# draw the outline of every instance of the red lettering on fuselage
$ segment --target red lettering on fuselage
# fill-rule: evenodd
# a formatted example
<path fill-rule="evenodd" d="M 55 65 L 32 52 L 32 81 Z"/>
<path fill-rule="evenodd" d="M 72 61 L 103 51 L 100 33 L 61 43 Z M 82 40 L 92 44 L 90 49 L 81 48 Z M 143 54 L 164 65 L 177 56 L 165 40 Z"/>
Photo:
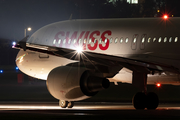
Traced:
<path fill-rule="evenodd" d="M 88 31 L 82 31 L 81 34 L 80 32 L 78 37 L 78 31 L 75 31 L 72 33 L 68 31 L 67 32 L 63 31 L 58 32 L 55 36 L 55 38 L 53 42 L 54 43 L 53 46 L 57 45 L 57 42 L 59 47 L 63 47 L 61 46 L 68 48 L 72 47 L 72 44 L 75 48 L 76 47 L 80 45 L 84 48 L 82 49 L 85 50 L 88 48 L 90 50 L 96 50 L 98 47 L 98 43 L 99 45 L 99 49 L 103 50 L 107 50 L 109 47 L 109 39 L 105 36 L 111 36 L 112 34 L 113 33 L 109 30 L 102 32 L 102 35 L 100 31 L 97 30 L 92 32 Z M 101 39 L 101 42 L 98 41 Z M 100 39 L 95 39 L 98 38 Z M 102 43 L 103 41 L 103 45 Z"/>
<path fill-rule="evenodd" d="M 102 33 L 101 37 L 102 41 L 106 44 L 105 45 L 104 47 L 101 42 L 99 45 L 99 48 L 102 50 L 107 50 L 109 46 L 109 39 L 105 37 L 106 33 L 109 37 L 112 33 L 110 32 L 112 31 L 106 31 Z"/>
<path fill-rule="evenodd" d="M 62 38 L 63 37 L 65 36 L 65 32 L 63 31 L 58 32 L 55 36 L 55 39 L 54 39 L 57 43 L 58 41 L 59 40 L 60 40 L 59 36 L 60 34 Z M 59 47 L 62 47 L 62 44 L 63 40 L 61 40 L 61 44 L 59 44 Z M 56 44 L 52 45 L 55 46 L 55 45 Z"/>
<path fill-rule="evenodd" d="M 97 49 L 98 41 L 97 40 L 95 41 L 95 38 L 94 35 L 99 36 L 100 35 L 100 32 L 99 31 L 95 31 L 91 33 L 89 39 L 90 43 L 88 44 L 88 48 L 89 50 L 96 50 Z M 91 46 L 92 43 L 94 44 L 94 46 Z M 94 41 L 95 41 L 95 42 Z"/>
<path fill-rule="evenodd" d="M 89 36 L 90 31 L 87 31 L 84 37 L 83 44 L 82 43 L 83 50 L 86 50 L 86 45 L 88 38 L 88 34 Z"/>

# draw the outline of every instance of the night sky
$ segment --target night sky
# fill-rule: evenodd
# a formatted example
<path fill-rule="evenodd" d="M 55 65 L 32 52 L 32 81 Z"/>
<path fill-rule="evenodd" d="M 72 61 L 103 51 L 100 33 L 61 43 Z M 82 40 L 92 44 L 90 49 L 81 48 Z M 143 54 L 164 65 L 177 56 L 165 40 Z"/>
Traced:
<path fill-rule="evenodd" d="M 68 3 L 64 1 L 66 0 L 0 0 L 0 38 L 9 39 L 22 39 L 24 36 L 24 29 L 28 27 L 32 27 L 32 31 L 27 33 L 28 34 L 30 35 L 38 29 L 44 26 L 45 25 L 55 22 L 69 19 L 70 15 L 74 12 L 72 11 L 70 6 L 69 8 L 65 5 Z"/>
<path fill-rule="evenodd" d="M 165 0 L 156 0 L 157 1 L 164 1 L 157 3 L 153 3 L 152 4 L 153 0 L 144 0 L 146 1 L 144 5 L 143 11 L 139 12 L 142 8 L 142 6 L 138 4 L 138 8 L 128 4 L 125 0 L 122 4 L 122 0 L 117 0 L 116 4 L 111 3 L 106 0 L 0 0 L 0 39 L 21 40 L 24 36 L 24 29 L 28 27 L 32 27 L 32 31 L 26 34 L 30 35 L 40 28 L 48 24 L 64 20 L 68 20 L 72 13 L 73 19 L 89 19 L 96 18 L 100 19 L 105 18 L 110 18 L 145 17 L 153 17 L 157 13 L 157 8 L 161 10 L 160 16 L 167 11 L 172 15 L 176 16 L 180 16 L 179 0 L 166 0 L 168 2 L 163 5 Z M 156 6 L 162 6 L 159 8 Z M 111 1 L 113 0 L 108 0 Z"/>

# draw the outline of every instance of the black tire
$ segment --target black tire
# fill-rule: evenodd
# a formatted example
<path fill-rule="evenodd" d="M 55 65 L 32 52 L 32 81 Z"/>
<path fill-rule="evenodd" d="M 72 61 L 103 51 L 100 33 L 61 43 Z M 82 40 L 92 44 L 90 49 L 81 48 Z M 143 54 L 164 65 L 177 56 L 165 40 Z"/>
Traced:
<path fill-rule="evenodd" d="M 134 106 L 134 108 L 140 110 L 144 110 L 146 107 L 146 97 L 145 93 L 139 92 L 136 94 L 135 95 L 133 98 L 132 102 Z"/>
<path fill-rule="evenodd" d="M 151 92 L 147 94 L 147 107 L 146 105 L 147 109 L 152 110 L 156 109 L 158 107 L 159 103 L 159 99 L 157 95 L 158 94 L 153 93 L 155 92 Z"/>
<path fill-rule="evenodd" d="M 68 102 L 67 108 L 68 107 L 69 108 L 73 108 L 74 104 L 74 103 L 75 102 L 72 101 Z"/>
<path fill-rule="evenodd" d="M 59 101 L 59 106 L 62 108 L 66 108 L 68 104 L 68 101 L 62 100 Z"/>

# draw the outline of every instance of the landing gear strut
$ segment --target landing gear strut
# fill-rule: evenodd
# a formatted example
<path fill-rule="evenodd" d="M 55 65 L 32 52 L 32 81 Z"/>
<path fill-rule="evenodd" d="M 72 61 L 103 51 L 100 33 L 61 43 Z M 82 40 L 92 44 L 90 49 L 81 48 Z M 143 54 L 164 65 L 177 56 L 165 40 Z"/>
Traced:
<path fill-rule="evenodd" d="M 139 88 L 141 88 L 139 89 L 143 92 L 139 92 L 136 94 L 135 95 L 132 100 L 132 102 L 135 108 L 138 109 L 146 109 L 144 108 L 151 109 L 156 109 L 158 107 L 159 101 L 158 96 L 154 93 L 153 92 L 147 93 L 147 73 L 139 72 L 134 71 L 133 74 L 133 85 L 134 85 Z"/>
<path fill-rule="evenodd" d="M 74 102 L 73 101 L 69 101 L 61 100 L 59 102 L 59 106 L 62 108 L 72 108 L 74 106 Z"/>
<path fill-rule="evenodd" d="M 159 101 L 158 97 L 155 93 L 151 92 L 146 95 L 146 94 L 142 92 L 139 92 L 134 96 L 132 101 L 135 108 L 138 109 L 142 109 L 142 110 L 146 108 L 149 109 L 156 109 L 158 107 Z"/>

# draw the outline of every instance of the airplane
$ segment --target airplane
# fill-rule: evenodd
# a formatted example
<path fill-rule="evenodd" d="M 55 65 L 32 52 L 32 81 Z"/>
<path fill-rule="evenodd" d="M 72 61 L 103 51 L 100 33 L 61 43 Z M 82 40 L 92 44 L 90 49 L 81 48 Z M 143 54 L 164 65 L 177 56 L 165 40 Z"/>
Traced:
<path fill-rule="evenodd" d="M 12 47 L 20 50 L 16 59 L 16 63 L 19 69 L 26 74 L 35 78 L 46 80 L 48 90 L 53 97 L 59 100 L 59 105 L 63 108 L 71 108 L 74 106 L 74 102 L 86 99 L 91 97 L 98 93 L 101 90 L 108 88 L 111 82 L 118 83 L 116 82 L 130 83 L 135 86 L 138 87 L 140 92 L 134 95 L 132 102 L 135 109 L 155 109 L 158 107 L 159 101 L 158 95 L 152 92 L 147 93 L 147 84 L 165 84 L 180 85 L 180 61 L 179 50 L 180 40 L 179 42 L 180 34 L 180 18 L 173 17 L 175 18 L 132 18 L 110 19 L 74 19 L 53 23 L 45 26 L 36 31 L 31 37 L 27 36 Z"/>

